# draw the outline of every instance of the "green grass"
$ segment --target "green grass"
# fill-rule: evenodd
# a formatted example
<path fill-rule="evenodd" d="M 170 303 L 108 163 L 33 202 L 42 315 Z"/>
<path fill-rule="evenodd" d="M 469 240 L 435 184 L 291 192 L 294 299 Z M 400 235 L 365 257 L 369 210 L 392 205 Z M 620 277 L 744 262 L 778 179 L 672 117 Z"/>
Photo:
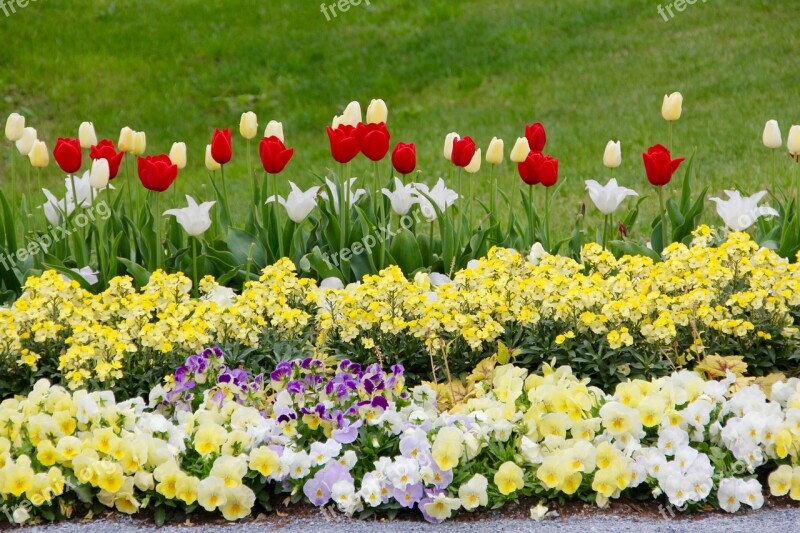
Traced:
<path fill-rule="evenodd" d="M 213 127 L 237 127 L 242 111 L 256 110 L 262 131 L 268 119 L 283 120 L 288 144 L 297 150 L 284 178 L 308 185 L 331 166 L 324 126 L 350 101 L 384 97 L 390 108 L 389 126 L 395 141 L 417 142 L 422 181 L 450 171 L 441 156 L 442 139 L 449 130 L 472 135 L 484 150 L 492 136 L 502 137 L 509 149 L 528 121 L 545 123 L 549 139 L 547 151 L 560 159 L 561 179 L 566 182 L 556 209 L 556 226 L 567 225 L 585 196 L 582 180 L 609 176 L 601 162 L 607 139 L 622 139 L 624 162 L 616 177 L 626 186 L 648 191 L 640 155 L 648 145 L 667 142 L 667 125 L 659 115 L 664 93 L 680 90 L 685 96 L 684 115 L 674 132 L 675 154 L 688 156 L 697 146 L 697 178 L 715 193 L 735 185 L 751 191 L 771 183 L 769 152 L 760 145 L 760 134 L 766 119 L 778 118 L 786 135 L 790 123 L 800 123 L 798 51 L 800 47 L 800 20 L 797 1 L 714 0 L 689 6 L 667 23 L 658 15 L 656 0 L 580 0 L 513 2 L 506 0 L 467 0 L 371 1 L 327 21 L 315 1 L 72 0 L 67 2 L 39 1 L 1 20 L 0 86 L 5 97 L 0 112 L 22 111 L 52 149 L 56 136 L 76 136 L 80 121 L 93 120 L 100 136 L 117 139 L 121 125 L 148 132 L 148 153 L 166 152 L 174 140 L 189 144 L 190 166 L 178 177 L 181 189 L 208 199 L 211 195 L 202 158 Z M 248 188 L 243 141 L 237 137 L 228 185 L 243 202 Z M 505 163 L 500 185 L 511 193 L 518 180 L 512 164 Z M 781 177 L 787 184 L 793 170 L 781 151 Z M 360 156 L 353 168 L 357 176 L 371 171 L 371 165 Z M 61 177 L 53 164 L 46 170 L 51 183 Z M 7 150 L 1 179 L 8 182 Z M 485 185 L 489 172 L 484 170 L 475 180 Z"/>

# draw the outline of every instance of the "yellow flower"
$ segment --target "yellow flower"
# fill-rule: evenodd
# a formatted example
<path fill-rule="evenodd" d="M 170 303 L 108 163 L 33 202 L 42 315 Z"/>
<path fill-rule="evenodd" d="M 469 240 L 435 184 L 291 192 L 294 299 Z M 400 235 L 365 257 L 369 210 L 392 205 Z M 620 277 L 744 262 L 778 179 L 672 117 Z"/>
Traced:
<path fill-rule="evenodd" d="M 262 446 L 251 451 L 250 454 L 249 468 L 260 473 L 263 476 L 270 477 L 277 468 L 279 462 L 279 458 L 276 452 L 265 446 Z"/>
<path fill-rule="evenodd" d="M 211 512 L 226 503 L 226 490 L 225 483 L 222 479 L 214 477 L 209 477 L 199 482 L 197 489 L 197 501 L 199 505 L 203 507 L 206 511 Z"/>
<path fill-rule="evenodd" d="M 789 465 L 781 465 L 769 475 L 768 482 L 771 494 L 777 497 L 783 496 L 789 493 L 792 488 L 793 480 L 793 468 Z"/>
<path fill-rule="evenodd" d="M 450 470 L 457 466 L 463 450 L 463 433 L 458 428 L 452 427 L 443 427 L 437 434 L 432 447 L 432 455 L 438 467 L 442 470 Z"/>
<path fill-rule="evenodd" d="M 255 495 L 251 489 L 244 485 L 237 486 L 225 489 L 225 503 L 219 506 L 219 508 L 225 519 L 231 521 L 240 519 L 249 515 L 255 501 Z"/>
<path fill-rule="evenodd" d="M 513 462 L 508 461 L 502 464 L 494 476 L 494 482 L 501 494 L 508 495 L 524 487 L 523 470 Z"/>

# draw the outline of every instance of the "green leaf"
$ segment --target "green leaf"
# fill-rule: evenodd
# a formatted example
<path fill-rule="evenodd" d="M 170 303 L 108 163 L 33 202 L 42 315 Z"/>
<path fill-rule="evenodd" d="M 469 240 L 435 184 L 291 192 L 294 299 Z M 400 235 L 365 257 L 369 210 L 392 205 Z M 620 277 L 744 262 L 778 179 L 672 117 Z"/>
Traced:
<path fill-rule="evenodd" d="M 638 255 L 650 257 L 652 259 L 656 262 L 660 262 L 661 258 L 658 253 L 645 246 L 629 241 L 622 241 L 616 240 L 609 243 L 609 247 L 612 252 L 618 258 L 624 255 Z"/>
<path fill-rule="evenodd" d="M 149 281 L 151 274 L 148 270 L 138 264 L 133 262 L 126 258 L 118 257 L 118 259 L 125 267 L 127 272 L 134 280 L 134 281 L 139 288 L 144 287 Z"/>
<path fill-rule="evenodd" d="M 400 267 L 404 274 L 409 277 L 415 272 L 424 267 L 423 258 L 419 243 L 411 231 L 402 228 L 394 237 L 390 250 L 392 256 Z"/>

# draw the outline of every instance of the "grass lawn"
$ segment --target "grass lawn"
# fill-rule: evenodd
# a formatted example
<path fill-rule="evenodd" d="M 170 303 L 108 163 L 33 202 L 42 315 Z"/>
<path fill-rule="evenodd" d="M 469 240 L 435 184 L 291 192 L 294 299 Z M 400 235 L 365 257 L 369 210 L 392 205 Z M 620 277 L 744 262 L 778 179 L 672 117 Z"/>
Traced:
<path fill-rule="evenodd" d="M 608 177 L 601 160 L 607 139 L 622 139 L 624 161 L 616 176 L 623 185 L 649 192 L 640 155 L 650 144 L 667 143 L 667 123 L 659 116 L 663 94 L 677 90 L 685 94 L 684 115 L 674 130 L 675 155 L 687 155 L 697 146 L 698 181 L 710 185 L 713 194 L 734 186 L 752 191 L 771 183 L 771 156 L 759 141 L 765 120 L 777 118 L 785 136 L 791 123 L 800 123 L 798 52 L 800 48 L 798 1 L 714 0 L 689 5 L 668 22 L 658 13 L 656 1 L 630 0 L 461 0 L 373 1 L 353 7 L 329 21 L 314 1 L 73 0 L 69 2 L 39 1 L 0 20 L 0 79 L 3 118 L 9 111 L 23 112 L 51 149 L 57 136 L 76 136 L 80 121 L 93 120 L 99 136 L 117 139 L 121 125 L 147 132 L 148 153 L 167 152 L 173 140 L 189 144 L 190 166 L 179 175 L 179 188 L 208 200 L 211 194 L 202 157 L 213 127 L 232 127 L 237 133 L 240 113 L 256 110 L 262 130 L 269 118 L 283 121 L 288 144 L 297 151 L 284 177 L 306 185 L 333 165 L 324 128 L 349 101 L 384 97 L 390 108 L 389 127 L 395 141 L 416 142 L 423 182 L 450 171 L 441 155 L 442 140 L 449 130 L 472 135 L 484 150 L 494 135 L 506 140 L 507 151 L 529 122 L 543 121 L 549 134 L 547 151 L 560 159 L 561 179 L 566 182 L 556 209 L 556 226 L 566 226 L 584 199 L 583 179 Z M 249 186 L 243 140 L 237 136 L 227 186 L 244 202 Z M 800 165 L 792 168 L 782 150 L 779 161 L 784 183 L 800 181 Z M 501 186 L 511 192 L 518 182 L 513 165 L 504 163 Z M 353 167 L 357 174 L 370 172 L 371 165 L 361 156 Z M 63 176 L 52 162 L 46 173 L 53 184 Z M 485 194 L 488 169 L 474 178 Z M 4 151 L 3 180 L 8 180 L 8 150 Z"/>

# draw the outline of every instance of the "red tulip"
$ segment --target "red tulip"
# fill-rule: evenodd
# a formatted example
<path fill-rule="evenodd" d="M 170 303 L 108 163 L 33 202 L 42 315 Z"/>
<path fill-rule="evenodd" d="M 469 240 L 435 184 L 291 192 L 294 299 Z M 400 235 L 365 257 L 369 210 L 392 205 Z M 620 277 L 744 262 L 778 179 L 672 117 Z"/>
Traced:
<path fill-rule="evenodd" d="M 469 165 L 476 151 L 476 146 L 474 141 L 468 136 L 463 138 L 454 140 L 451 159 L 454 164 L 459 167 L 465 167 Z"/>
<path fill-rule="evenodd" d="M 90 158 L 94 160 L 101 159 L 106 159 L 109 166 L 109 179 L 113 179 L 117 176 L 121 162 L 124 156 L 124 152 L 116 152 L 114 144 L 111 140 L 102 140 L 96 145 L 91 146 L 90 151 Z"/>
<path fill-rule="evenodd" d="M 62 138 L 58 138 L 53 153 L 55 159 L 60 168 L 66 173 L 71 174 L 75 173 L 80 169 L 82 161 L 82 156 L 81 147 L 79 139 Z"/>
<path fill-rule="evenodd" d="M 542 152 L 546 144 L 546 133 L 542 124 L 538 122 L 530 125 L 526 125 L 525 136 L 529 142 L 530 150 L 533 152 Z"/>
<path fill-rule="evenodd" d="M 413 143 L 408 144 L 400 142 L 396 146 L 392 155 L 392 163 L 396 171 L 402 174 L 408 174 L 414 171 L 416 164 L 416 149 Z"/>
<path fill-rule="evenodd" d="M 356 135 L 358 139 L 361 152 L 369 159 L 373 161 L 379 161 L 383 159 L 389 151 L 390 143 L 390 135 L 385 123 L 375 123 L 369 124 L 359 123 L 356 129 Z"/>
<path fill-rule="evenodd" d="M 259 146 L 259 153 L 263 167 L 267 173 L 276 174 L 282 172 L 294 154 L 294 149 L 287 149 L 282 141 L 277 136 L 263 137 Z"/>
<path fill-rule="evenodd" d="M 229 162 L 232 157 L 232 151 L 231 134 L 230 129 L 227 128 L 222 130 L 216 129 L 214 131 L 211 142 L 211 153 L 212 157 L 218 164 L 223 165 Z"/>
<path fill-rule="evenodd" d="M 335 161 L 344 164 L 349 162 L 357 156 L 360 150 L 358 139 L 355 131 L 355 127 L 347 125 L 339 125 L 335 130 L 331 126 L 327 127 L 327 131 L 330 143 L 331 154 Z"/>
<path fill-rule="evenodd" d="M 172 163 L 168 155 L 162 153 L 162 155 L 143 157 L 138 157 L 138 174 L 143 186 L 149 190 L 160 192 L 166 191 L 176 179 L 178 172 L 178 166 Z"/>
<path fill-rule="evenodd" d="M 662 145 L 658 144 L 649 148 L 647 152 L 642 154 L 648 180 L 655 186 L 663 186 L 669 183 L 673 175 L 685 158 L 672 159 L 669 150 Z"/>
<path fill-rule="evenodd" d="M 556 184 L 558 177 L 558 160 L 548 155 L 544 155 L 539 152 L 530 152 L 528 156 L 524 162 L 518 164 L 518 169 L 520 176 L 525 183 L 529 185 L 534 185 L 540 183 L 546 187 L 550 187 Z"/>

